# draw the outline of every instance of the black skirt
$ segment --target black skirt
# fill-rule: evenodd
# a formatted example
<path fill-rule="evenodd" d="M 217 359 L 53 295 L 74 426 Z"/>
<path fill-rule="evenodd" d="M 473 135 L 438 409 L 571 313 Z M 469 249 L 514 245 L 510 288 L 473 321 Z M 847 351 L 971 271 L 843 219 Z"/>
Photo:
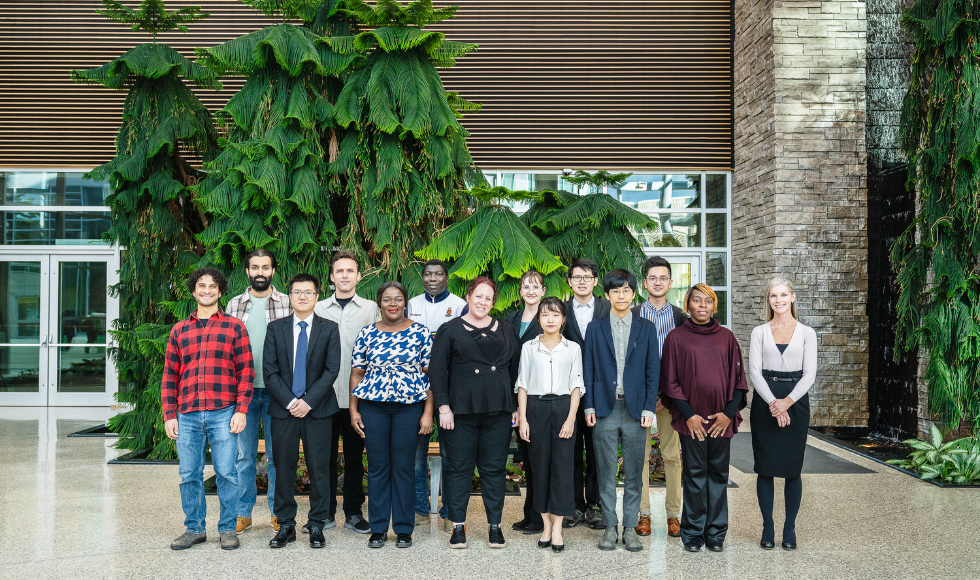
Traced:
<path fill-rule="evenodd" d="M 800 476 L 802 470 L 810 417 L 808 393 L 787 410 L 791 423 L 785 427 L 779 427 L 777 419 L 772 416 L 768 405 L 763 398 L 756 393 L 752 402 L 750 415 L 754 462 L 754 469 L 757 474 L 770 477 L 791 478 Z M 776 399 L 786 398 L 802 377 L 802 371 L 786 372 L 763 370 L 762 374 Z"/>

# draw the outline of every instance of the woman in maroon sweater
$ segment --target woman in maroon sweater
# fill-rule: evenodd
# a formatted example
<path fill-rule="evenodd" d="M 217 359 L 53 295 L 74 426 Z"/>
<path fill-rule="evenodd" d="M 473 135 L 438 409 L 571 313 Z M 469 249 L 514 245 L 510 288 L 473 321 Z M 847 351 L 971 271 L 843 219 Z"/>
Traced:
<path fill-rule="evenodd" d="M 681 535 L 685 550 L 696 552 L 705 546 L 712 551 L 721 552 L 728 527 L 727 490 L 731 440 L 741 421 L 738 411 L 745 406 L 747 387 L 739 346 L 733 334 L 713 319 L 717 304 L 717 294 L 704 284 L 696 284 L 686 293 L 684 305 L 691 317 L 667 335 L 663 347 L 660 384 L 661 403 L 670 410 L 673 419 L 671 424 L 680 436 L 683 455 L 683 509 L 681 521 Z"/>

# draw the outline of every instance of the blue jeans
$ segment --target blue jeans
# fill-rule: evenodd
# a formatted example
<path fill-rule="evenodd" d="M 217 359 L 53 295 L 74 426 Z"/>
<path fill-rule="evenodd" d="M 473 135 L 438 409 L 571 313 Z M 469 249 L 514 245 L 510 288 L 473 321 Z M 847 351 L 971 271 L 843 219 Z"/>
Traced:
<path fill-rule="evenodd" d="M 420 436 L 419 444 L 416 450 L 415 459 L 415 512 L 421 515 L 429 515 L 430 511 L 429 490 L 428 449 L 431 435 L 429 436 Z M 442 519 L 448 517 L 448 509 L 444 503 L 439 510 L 439 515 Z M 444 471 L 446 463 L 444 447 L 440 443 L 440 453 Z"/>
<path fill-rule="evenodd" d="M 236 469 L 236 462 L 238 455 L 238 435 L 230 433 L 230 423 L 235 410 L 234 404 L 221 409 L 191 412 L 183 414 L 178 413 L 178 435 L 176 446 L 179 460 L 180 492 L 186 531 L 196 534 L 203 534 L 206 530 L 206 506 L 203 476 L 207 449 L 210 444 L 212 462 L 217 478 L 217 487 L 220 509 L 220 515 L 217 529 L 219 533 L 236 531 L 236 507 L 238 492 L 238 475 Z"/>
<path fill-rule="evenodd" d="M 245 429 L 239 434 L 238 441 L 237 471 L 239 479 L 239 485 L 237 509 L 237 516 L 251 519 L 254 506 L 257 498 L 256 471 L 259 428 L 260 421 L 264 424 L 265 438 L 265 451 L 267 459 L 268 487 L 267 497 L 270 514 L 274 514 L 273 508 L 276 473 L 273 460 L 273 449 L 271 441 L 271 418 L 268 412 L 270 396 L 265 388 L 253 389 L 253 395 L 249 404 Z"/>
<path fill-rule="evenodd" d="M 424 408 L 424 401 L 408 404 L 363 400 L 359 405 L 365 433 L 364 443 L 369 464 L 368 479 L 368 495 L 371 501 L 369 508 L 369 522 L 372 533 L 387 533 L 390 527 L 397 534 L 411 534 L 414 529 L 412 481 L 414 477 L 413 468 L 413 451 L 418 449 L 417 438 L 429 439 L 418 434 L 419 424 Z"/>

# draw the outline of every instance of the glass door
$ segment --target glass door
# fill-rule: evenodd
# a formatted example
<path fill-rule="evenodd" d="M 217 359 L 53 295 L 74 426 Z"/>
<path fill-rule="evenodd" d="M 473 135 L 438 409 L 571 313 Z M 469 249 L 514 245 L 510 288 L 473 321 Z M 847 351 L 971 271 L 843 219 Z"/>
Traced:
<path fill-rule="evenodd" d="M 47 363 L 48 319 L 49 261 L 47 256 L 11 254 L 0 255 L 0 406 L 47 406 Z"/>
<path fill-rule="evenodd" d="M 118 259 L 116 253 L 80 252 L 60 254 L 0 254 L 0 406 L 110 406 L 118 386 L 114 365 L 106 353 L 111 346 L 107 332 L 108 323 L 118 317 L 118 302 L 108 296 L 108 288 L 117 281 Z"/>
<path fill-rule="evenodd" d="M 673 305 L 683 308 L 683 298 L 690 287 L 702 281 L 701 254 L 671 254 L 648 249 L 647 256 L 659 255 L 668 261 L 671 266 L 672 285 L 667 295 L 667 300 Z"/>

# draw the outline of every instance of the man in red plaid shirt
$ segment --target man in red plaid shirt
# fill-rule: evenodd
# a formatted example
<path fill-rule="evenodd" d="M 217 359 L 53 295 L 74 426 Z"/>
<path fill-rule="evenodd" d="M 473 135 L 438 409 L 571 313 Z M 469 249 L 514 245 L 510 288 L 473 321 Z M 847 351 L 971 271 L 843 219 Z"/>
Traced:
<path fill-rule="evenodd" d="M 246 426 L 246 414 L 251 397 L 254 373 L 250 342 L 244 323 L 220 310 L 219 300 L 228 287 L 226 277 L 214 268 L 202 268 L 193 273 L 188 282 L 188 288 L 197 302 L 197 309 L 189 318 L 176 324 L 171 333 L 166 353 L 161 395 L 167 436 L 176 440 L 179 463 L 181 501 L 185 517 L 185 532 L 171 543 L 172 549 L 181 550 L 206 541 L 205 524 L 206 508 L 203 473 L 207 448 L 210 444 L 212 462 L 216 475 L 220 509 L 218 528 L 221 549 L 235 549 L 239 547 L 236 529 L 238 478 L 236 465 L 238 453 L 238 435 Z"/>

